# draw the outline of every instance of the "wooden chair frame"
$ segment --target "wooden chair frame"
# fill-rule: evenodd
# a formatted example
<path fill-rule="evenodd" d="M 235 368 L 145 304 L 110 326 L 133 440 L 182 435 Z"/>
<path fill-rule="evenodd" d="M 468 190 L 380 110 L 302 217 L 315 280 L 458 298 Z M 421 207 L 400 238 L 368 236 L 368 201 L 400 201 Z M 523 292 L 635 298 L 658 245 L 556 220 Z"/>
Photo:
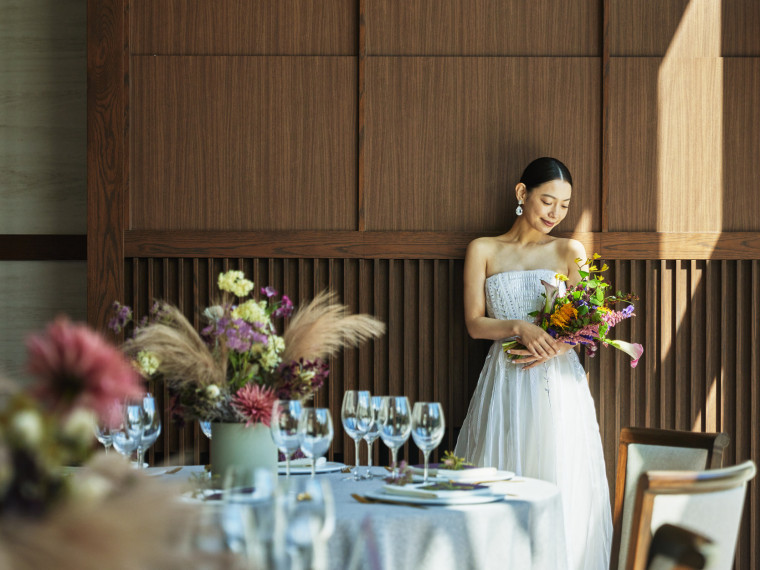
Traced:
<path fill-rule="evenodd" d="M 651 528 L 654 502 L 655 496 L 673 494 L 693 494 L 726 491 L 745 484 L 756 475 L 756 467 L 753 461 L 747 461 L 741 464 L 727 468 L 703 471 L 651 471 L 643 473 L 638 482 L 631 529 L 631 539 L 626 564 L 626 570 L 645 570 L 652 537 Z"/>
<path fill-rule="evenodd" d="M 722 466 L 724 450 L 730 444 L 730 437 L 724 433 L 704 433 L 662 429 L 637 427 L 626 427 L 621 430 L 619 442 L 613 516 L 613 538 L 610 568 L 617 568 L 620 552 L 624 501 L 625 495 L 628 452 L 628 445 L 633 444 L 658 445 L 662 446 L 698 449 L 705 449 L 707 453 L 705 469 L 716 469 Z"/>

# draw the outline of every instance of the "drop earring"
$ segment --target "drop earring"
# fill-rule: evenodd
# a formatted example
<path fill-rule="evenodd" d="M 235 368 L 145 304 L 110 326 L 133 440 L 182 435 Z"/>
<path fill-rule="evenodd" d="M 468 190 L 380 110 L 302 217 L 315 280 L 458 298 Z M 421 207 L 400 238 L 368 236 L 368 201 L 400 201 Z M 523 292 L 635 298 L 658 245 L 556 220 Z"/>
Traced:
<path fill-rule="evenodd" d="M 523 202 L 524 201 L 520 200 L 518 201 L 518 205 L 515 212 L 517 216 L 521 216 L 523 212 L 523 210 L 522 206 Z"/>

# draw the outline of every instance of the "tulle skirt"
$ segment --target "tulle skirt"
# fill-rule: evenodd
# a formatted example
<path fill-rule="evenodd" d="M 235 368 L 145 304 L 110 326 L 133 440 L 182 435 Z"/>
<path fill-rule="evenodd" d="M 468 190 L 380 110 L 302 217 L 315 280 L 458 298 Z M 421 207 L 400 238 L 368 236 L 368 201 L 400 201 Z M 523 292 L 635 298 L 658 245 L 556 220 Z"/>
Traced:
<path fill-rule="evenodd" d="M 455 449 L 455 454 L 479 466 L 494 466 L 521 475 L 549 481 L 558 485 L 562 500 L 569 569 L 607 570 L 609 564 L 612 535 L 610 500 L 600 435 L 594 407 L 585 372 L 573 350 L 525 372 L 520 366 L 510 363 L 502 351 L 500 342 L 495 342 L 489 351 Z"/>

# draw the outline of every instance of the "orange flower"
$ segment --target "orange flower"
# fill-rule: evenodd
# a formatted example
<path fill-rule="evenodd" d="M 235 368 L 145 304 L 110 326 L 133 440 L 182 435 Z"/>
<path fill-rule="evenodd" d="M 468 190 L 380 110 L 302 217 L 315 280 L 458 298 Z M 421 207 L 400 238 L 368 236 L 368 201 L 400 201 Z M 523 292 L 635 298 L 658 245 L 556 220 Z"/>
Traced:
<path fill-rule="evenodd" d="M 577 317 L 577 310 L 573 307 L 571 303 L 568 303 L 563 305 L 551 315 L 550 320 L 552 326 L 563 328 L 566 328 L 571 320 Z"/>

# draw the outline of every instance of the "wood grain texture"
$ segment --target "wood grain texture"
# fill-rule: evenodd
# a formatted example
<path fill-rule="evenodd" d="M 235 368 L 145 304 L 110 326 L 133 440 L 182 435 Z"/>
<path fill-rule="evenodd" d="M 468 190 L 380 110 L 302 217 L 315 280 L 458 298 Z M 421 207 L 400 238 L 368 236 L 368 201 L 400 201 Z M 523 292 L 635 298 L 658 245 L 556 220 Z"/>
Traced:
<path fill-rule="evenodd" d="M 758 62 L 754 59 L 699 58 L 695 59 L 611 58 L 610 144 L 607 149 L 609 176 L 609 231 L 699 232 L 750 231 L 760 229 L 760 209 L 753 197 L 753 181 L 758 174 L 757 155 L 760 150 L 760 142 L 743 126 L 760 117 Z"/>
<path fill-rule="evenodd" d="M 366 63 L 365 176 L 365 217 L 367 230 L 389 230 L 504 231 L 514 221 L 516 203 L 514 188 L 526 164 L 540 156 L 554 156 L 567 164 L 573 174 L 575 189 L 571 210 L 560 229 L 583 232 L 598 230 L 600 206 L 600 63 L 598 58 L 419 58 L 371 57 Z"/>
<path fill-rule="evenodd" d="M 0 233 L 15 234 L 84 234 L 86 228 L 86 5 L 78 0 L 3 0 L 0 4 Z"/>
<path fill-rule="evenodd" d="M 356 229 L 356 60 L 348 57 L 138 57 L 132 57 L 131 108 L 130 227 L 135 229 L 204 230 Z"/>
<path fill-rule="evenodd" d="M 123 266 L 123 234 L 125 227 L 124 211 L 127 202 L 126 181 L 129 156 L 125 138 L 127 130 L 127 92 L 123 83 L 126 73 L 125 48 L 126 36 L 124 0 L 87 0 L 87 177 L 87 231 L 89 239 L 87 245 L 87 317 L 90 324 L 99 329 L 105 329 L 112 300 L 123 298 L 124 285 Z"/>
<path fill-rule="evenodd" d="M 681 57 L 749 56 L 760 56 L 760 6 L 755 0 L 662 0 L 655 2 L 648 0 L 610 0 L 610 48 L 612 56 L 654 56 L 677 55 Z"/>
<path fill-rule="evenodd" d="M 375 0 L 367 4 L 367 42 L 369 55 L 461 55 L 558 56 L 600 56 L 601 1 L 596 0 L 501 0 L 417 0 L 402 2 L 395 0 Z"/>
<path fill-rule="evenodd" d="M 246 0 L 215 0 L 211 2 L 192 0 L 130 0 L 130 53 L 149 55 L 352 55 L 356 55 L 357 21 L 357 6 L 354 0 L 261 0 L 254 2 Z"/>

